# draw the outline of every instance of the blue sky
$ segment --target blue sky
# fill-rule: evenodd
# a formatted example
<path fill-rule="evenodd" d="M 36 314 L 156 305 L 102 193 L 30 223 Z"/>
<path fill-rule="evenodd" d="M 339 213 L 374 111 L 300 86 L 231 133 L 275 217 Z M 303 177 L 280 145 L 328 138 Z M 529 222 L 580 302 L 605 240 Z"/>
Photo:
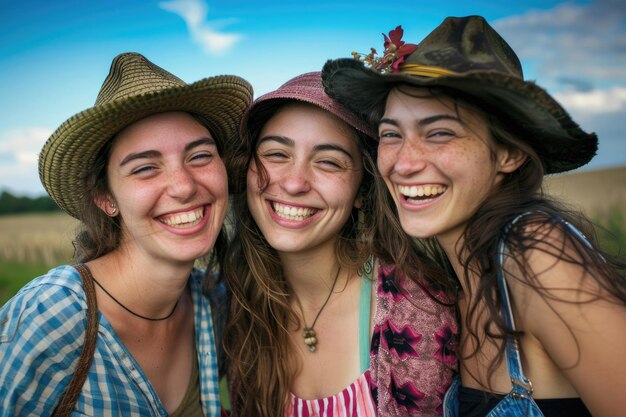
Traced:
<path fill-rule="evenodd" d="M 492 0 L 386 1 L 333 1 L 167 0 L 141 1 L 119 0 L 0 0 L 0 189 L 20 195 L 40 195 L 44 193 L 37 174 L 37 153 L 49 135 L 66 119 L 78 112 L 92 106 L 114 56 L 123 51 L 136 51 L 188 82 L 219 74 L 236 74 L 252 82 L 256 96 L 275 88 L 297 74 L 320 69 L 327 58 L 348 57 L 352 51 L 369 52 L 370 46 L 382 50 L 382 35 L 400 24 L 404 29 L 406 42 L 417 43 L 447 16 L 483 15 L 511 45 L 522 61 L 526 78 L 535 80 L 557 98 L 585 130 L 596 131 L 600 138 L 600 149 L 597 157 L 584 170 L 626 165 L 626 7 L 622 0 L 573 1 L 548 0 L 524 0 L 496 2 Z"/>

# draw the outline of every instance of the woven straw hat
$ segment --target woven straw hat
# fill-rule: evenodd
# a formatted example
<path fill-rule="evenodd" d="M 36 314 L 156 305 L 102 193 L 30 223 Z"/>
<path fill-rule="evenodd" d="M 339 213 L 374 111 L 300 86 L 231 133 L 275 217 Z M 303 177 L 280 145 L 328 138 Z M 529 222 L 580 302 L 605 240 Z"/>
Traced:
<path fill-rule="evenodd" d="M 352 127 L 370 137 L 374 137 L 376 134 L 369 125 L 365 123 L 352 112 L 345 107 L 329 97 L 325 92 L 321 80 L 321 72 L 310 72 L 295 77 L 286 82 L 276 90 L 265 94 L 255 100 L 247 116 L 247 121 L 253 120 L 257 117 L 263 117 L 269 110 L 278 106 L 285 102 L 294 100 L 312 104 L 325 110 L 336 116 Z"/>
<path fill-rule="evenodd" d="M 368 118 L 386 99 L 390 89 L 399 84 L 438 88 L 447 94 L 464 99 L 480 108 L 488 114 L 493 114 L 514 132 L 533 147 L 543 161 L 545 173 L 557 173 L 577 168 L 589 162 L 597 151 L 597 138 L 595 134 L 584 132 L 571 118 L 561 105 L 533 81 L 524 81 L 520 62 L 515 53 L 500 35 L 480 16 L 458 17 L 448 17 L 416 47 L 398 67 L 399 72 L 383 73 L 369 68 L 353 59 L 342 59 L 327 61 L 322 72 L 323 84 L 329 95 L 363 118 Z"/>
<path fill-rule="evenodd" d="M 189 84 L 154 64 L 138 53 L 123 53 L 114 58 L 109 73 L 100 90 L 94 106 L 73 116 L 60 125 L 43 146 L 39 156 L 39 173 L 41 181 L 51 198 L 64 210 L 76 219 L 81 219 L 81 208 L 86 197 L 87 175 L 99 151 L 117 133 L 129 125 L 145 117 L 162 112 L 179 111 L 195 114 L 205 119 L 211 132 L 227 154 L 236 142 L 241 119 L 252 101 L 252 88 L 248 82 L 238 76 L 224 75 L 211 77 Z"/>

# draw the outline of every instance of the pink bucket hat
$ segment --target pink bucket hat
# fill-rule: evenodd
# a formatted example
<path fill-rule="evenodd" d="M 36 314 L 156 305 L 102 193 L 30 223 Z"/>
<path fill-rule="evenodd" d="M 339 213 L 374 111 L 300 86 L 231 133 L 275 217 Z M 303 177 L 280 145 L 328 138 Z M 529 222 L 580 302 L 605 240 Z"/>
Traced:
<path fill-rule="evenodd" d="M 321 108 L 336 116 L 360 132 L 371 138 L 375 138 L 378 134 L 374 130 L 352 112 L 345 107 L 329 97 L 324 90 L 321 79 L 321 72 L 310 72 L 295 77 L 285 83 L 276 90 L 265 94 L 256 99 L 251 107 L 243 124 L 244 131 L 249 125 L 249 121 L 260 117 L 264 117 L 283 102 L 298 101 L 309 103 Z"/>

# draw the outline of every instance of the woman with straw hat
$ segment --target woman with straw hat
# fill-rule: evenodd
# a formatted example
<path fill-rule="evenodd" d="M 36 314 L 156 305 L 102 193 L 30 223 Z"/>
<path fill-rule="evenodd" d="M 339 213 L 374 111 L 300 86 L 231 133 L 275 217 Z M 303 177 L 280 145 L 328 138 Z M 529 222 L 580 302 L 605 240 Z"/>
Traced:
<path fill-rule="evenodd" d="M 234 211 L 239 235 L 227 257 L 225 272 L 232 299 L 230 319 L 226 327 L 225 350 L 229 358 L 233 416 L 376 416 L 438 416 L 443 393 L 451 382 L 456 360 L 453 349 L 457 327 L 449 299 L 424 282 L 416 269 L 399 270 L 383 260 L 373 257 L 370 249 L 376 191 L 387 192 L 375 173 L 372 132 L 351 113 L 324 94 L 319 71 L 296 76 L 276 90 L 257 98 L 245 120 L 241 147 L 235 155 L 231 177 L 234 183 Z M 396 237 L 406 244 L 406 251 L 412 253 L 411 241 L 397 226 Z M 441 273 L 440 287 L 449 279 Z"/>
<path fill-rule="evenodd" d="M 75 115 L 62 124 L 47 141 L 39 155 L 40 178 L 53 200 L 65 211 L 81 221 L 82 229 L 75 239 L 77 265 L 57 267 L 26 285 L 0 310 L 0 416 L 52 415 L 131 416 L 216 416 L 220 414 L 216 345 L 210 300 L 202 291 L 203 272 L 193 268 L 195 260 L 214 251 L 214 264 L 219 265 L 225 239 L 222 230 L 228 199 L 227 176 L 223 158 L 229 152 L 252 95 L 250 84 L 236 76 L 215 76 L 188 84 L 136 53 L 124 53 L 114 59 L 94 106 Z"/>
<path fill-rule="evenodd" d="M 322 72 L 327 93 L 378 126 L 378 167 L 390 192 L 385 204 L 394 206 L 403 229 L 410 235 L 438 245 L 447 255 L 444 262 L 458 278 L 459 292 L 457 304 L 461 322 L 460 377 L 446 394 L 445 411 L 446 416 L 618 416 L 626 407 L 626 360 L 622 351 L 626 341 L 626 282 L 623 264 L 597 248 L 590 237 L 591 229 L 576 215 L 540 193 L 543 175 L 571 170 L 586 164 L 596 153 L 597 137 L 583 131 L 554 99 L 534 83 L 523 79 L 520 62 L 512 49 L 482 17 L 474 16 L 447 19 L 418 45 L 405 44 L 397 32 L 387 40 L 384 57 L 366 56 L 366 64 L 348 59 L 329 61 Z M 375 241 L 401 264 L 406 262 L 386 232 L 384 222 Z"/>

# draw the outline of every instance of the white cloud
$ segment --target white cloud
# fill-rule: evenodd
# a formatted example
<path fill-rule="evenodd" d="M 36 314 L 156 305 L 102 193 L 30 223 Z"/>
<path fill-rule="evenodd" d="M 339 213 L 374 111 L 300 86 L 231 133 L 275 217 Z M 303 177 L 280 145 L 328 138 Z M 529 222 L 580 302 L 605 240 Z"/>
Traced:
<path fill-rule="evenodd" d="M 626 111 L 626 87 L 615 87 L 603 90 L 599 89 L 581 92 L 572 90 L 555 93 L 554 96 L 563 106 L 573 113 L 589 114 L 612 113 L 622 111 Z"/>
<path fill-rule="evenodd" d="M 38 154 L 46 140 L 52 133 L 52 129 L 35 127 L 26 127 L 7 130 L 0 132 L 0 189 L 5 189 L 18 194 L 22 193 L 36 195 L 44 193 L 44 189 L 40 183 L 38 175 Z"/>
<path fill-rule="evenodd" d="M 522 14 L 508 17 L 492 22 L 497 31 L 504 37 L 523 62 L 526 79 L 535 79 L 539 85 L 547 89 L 563 106 L 585 131 L 598 133 L 600 150 L 588 167 L 599 167 L 624 164 L 625 148 L 624 144 L 626 111 L 626 25 L 626 8 L 623 0 L 592 0 L 587 2 L 575 1 L 566 1 L 549 9 L 532 9 Z"/>
<path fill-rule="evenodd" d="M 578 4 L 570 2 L 560 4 L 551 9 L 542 10 L 534 9 L 522 14 L 501 19 L 494 22 L 494 26 L 518 54 L 521 60 L 532 66 L 539 84 L 557 91 L 562 87 L 560 78 L 564 77 L 571 80 L 577 78 L 586 83 L 593 83 L 600 86 L 612 83 L 626 85 L 626 11 L 622 0 L 596 0 L 586 4 Z"/>
<path fill-rule="evenodd" d="M 238 41 L 243 37 L 240 34 L 232 33 L 224 33 L 217 30 L 217 29 L 235 21 L 233 20 L 216 20 L 210 22 L 206 20 L 208 15 L 208 5 L 202 0 L 174 0 L 172 1 L 158 3 L 161 8 L 179 15 L 186 23 L 193 40 L 201 45 L 205 51 L 211 54 L 219 54 L 230 50 L 234 45 Z"/>

